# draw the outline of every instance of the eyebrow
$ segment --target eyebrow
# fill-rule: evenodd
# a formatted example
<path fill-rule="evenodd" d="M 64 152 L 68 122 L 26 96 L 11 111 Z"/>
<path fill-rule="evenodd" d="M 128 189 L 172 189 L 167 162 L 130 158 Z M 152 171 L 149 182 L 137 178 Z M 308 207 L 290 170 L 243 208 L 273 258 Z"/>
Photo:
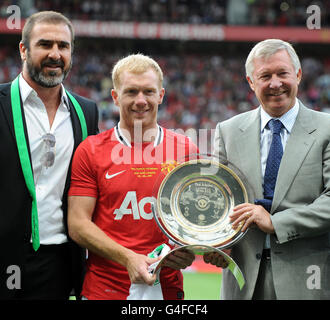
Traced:
<path fill-rule="evenodd" d="M 50 45 L 55 43 L 59 44 L 63 46 L 70 46 L 70 42 L 65 41 L 61 40 L 62 41 L 57 41 L 45 39 L 39 39 L 36 44 L 38 45 L 42 44 L 46 44 Z"/>
<path fill-rule="evenodd" d="M 131 85 L 133 86 L 127 87 L 124 89 L 124 92 L 127 92 L 133 90 L 138 90 L 138 91 L 142 89 L 143 91 L 148 90 L 156 91 L 156 88 L 152 87 L 147 87 L 141 88 L 140 86 L 136 85 L 137 86 Z"/>
<path fill-rule="evenodd" d="M 288 69 L 288 66 L 281 65 L 283 66 L 276 67 L 276 71 L 278 72 L 279 71 L 284 71 Z M 272 72 L 273 70 L 274 69 L 266 68 L 264 70 L 263 68 L 260 72 L 259 70 L 259 74 Z"/>

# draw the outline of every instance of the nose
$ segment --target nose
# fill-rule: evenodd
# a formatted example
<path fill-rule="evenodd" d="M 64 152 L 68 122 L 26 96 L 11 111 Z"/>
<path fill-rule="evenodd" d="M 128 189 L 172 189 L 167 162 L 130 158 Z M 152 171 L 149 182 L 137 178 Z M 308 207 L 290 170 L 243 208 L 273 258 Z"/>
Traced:
<path fill-rule="evenodd" d="M 275 75 L 273 76 L 272 76 L 269 87 L 273 89 L 276 89 L 281 87 L 282 85 L 282 83 L 279 78 Z"/>
<path fill-rule="evenodd" d="M 57 44 L 54 44 L 51 49 L 48 55 L 49 57 L 50 58 L 54 60 L 59 60 L 61 57 L 60 51 Z"/>
<path fill-rule="evenodd" d="M 141 91 L 137 94 L 136 99 L 136 105 L 145 106 L 147 103 L 144 93 Z"/>

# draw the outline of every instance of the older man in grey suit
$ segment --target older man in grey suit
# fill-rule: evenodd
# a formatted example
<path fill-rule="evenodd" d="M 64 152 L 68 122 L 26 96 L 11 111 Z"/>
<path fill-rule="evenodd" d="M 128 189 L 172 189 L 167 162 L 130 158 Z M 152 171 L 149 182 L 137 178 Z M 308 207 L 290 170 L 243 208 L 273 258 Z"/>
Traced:
<path fill-rule="evenodd" d="M 297 98 L 298 86 L 302 76 L 301 66 L 297 54 L 289 43 L 276 39 L 268 39 L 257 44 L 251 51 L 246 62 L 247 81 L 259 100 L 261 106 L 256 109 L 236 116 L 217 125 L 215 139 L 215 150 L 240 169 L 254 189 L 255 197 L 254 203 L 243 203 L 234 208 L 231 218 L 234 228 L 243 220 L 243 230 L 248 229 L 246 236 L 232 248 L 231 254 L 242 270 L 246 278 L 246 284 L 241 292 L 229 270 L 224 270 L 221 298 L 226 299 L 330 299 L 330 248 L 329 244 L 330 214 L 330 115 L 308 109 Z M 279 170 L 270 167 L 277 155 L 278 155 Z M 275 122 L 279 124 L 277 135 L 272 129 Z M 273 191 L 269 184 L 269 179 L 274 181 Z M 268 178 L 271 170 L 272 177 Z"/>

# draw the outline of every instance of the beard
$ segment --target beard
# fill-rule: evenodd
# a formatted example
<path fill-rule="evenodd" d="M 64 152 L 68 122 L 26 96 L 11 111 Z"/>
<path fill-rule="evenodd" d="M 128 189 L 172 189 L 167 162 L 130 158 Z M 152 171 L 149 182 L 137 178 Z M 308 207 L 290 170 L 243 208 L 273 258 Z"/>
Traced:
<path fill-rule="evenodd" d="M 61 59 L 57 60 L 47 58 L 41 62 L 41 68 L 34 65 L 29 52 L 28 52 L 26 61 L 28 73 L 32 80 L 42 87 L 50 88 L 55 87 L 63 82 L 67 78 L 68 74 L 71 69 L 72 65 L 72 58 L 69 66 L 67 69 L 64 69 L 64 63 Z M 60 68 L 61 72 L 59 75 L 57 71 L 43 71 L 43 68 L 47 66 L 55 66 Z"/>

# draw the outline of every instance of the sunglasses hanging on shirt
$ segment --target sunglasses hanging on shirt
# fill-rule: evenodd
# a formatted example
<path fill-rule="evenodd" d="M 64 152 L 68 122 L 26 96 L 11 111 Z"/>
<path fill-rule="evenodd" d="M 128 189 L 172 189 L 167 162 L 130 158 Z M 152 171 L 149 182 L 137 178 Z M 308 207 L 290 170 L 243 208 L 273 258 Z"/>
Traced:
<path fill-rule="evenodd" d="M 50 133 L 48 133 L 44 135 L 43 134 L 42 138 L 45 145 L 46 152 L 43 155 L 41 159 L 41 163 L 44 167 L 48 168 L 52 166 L 53 166 L 55 159 L 55 149 L 56 139 L 54 135 Z"/>

